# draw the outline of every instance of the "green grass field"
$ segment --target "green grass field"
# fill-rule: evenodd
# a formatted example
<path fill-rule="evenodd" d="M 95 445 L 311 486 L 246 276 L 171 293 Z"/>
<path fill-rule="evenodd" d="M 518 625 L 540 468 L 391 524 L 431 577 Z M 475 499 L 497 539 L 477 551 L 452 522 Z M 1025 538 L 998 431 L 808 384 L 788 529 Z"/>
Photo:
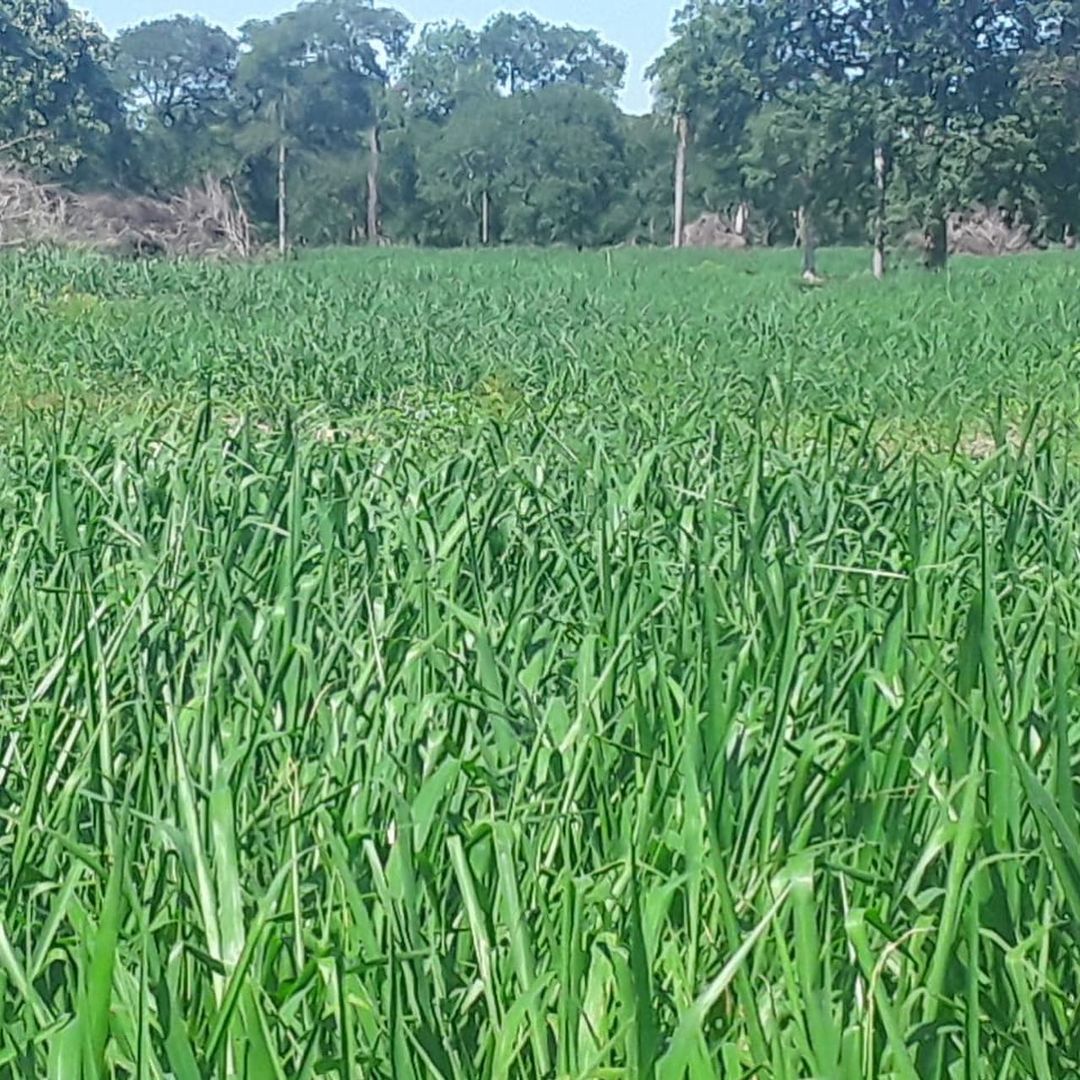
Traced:
<path fill-rule="evenodd" d="M 331 254 L 251 267 L 182 266 L 37 255 L 0 260 L 0 1078 L 611 1077 L 1057 1079 L 1080 1071 L 1080 828 L 1076 805 L 1080 625 L 1080 260 L 1062 255 L 956 262 L 947 276 L 905 268 L 879 286 L 860 252 L 824 252 L 825 287 L 802 289 L 794 252 L 726 257 L 624 250 L 612 253 Z"/>

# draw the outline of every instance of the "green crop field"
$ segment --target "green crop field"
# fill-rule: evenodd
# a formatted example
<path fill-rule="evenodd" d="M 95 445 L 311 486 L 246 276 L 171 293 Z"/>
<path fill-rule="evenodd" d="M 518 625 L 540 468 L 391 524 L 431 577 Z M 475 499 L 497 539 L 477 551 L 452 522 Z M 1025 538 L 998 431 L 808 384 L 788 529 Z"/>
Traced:
<path fill-rule="evenodd" d="M 7 256 L 0 272 L 0 1077 L 101 1078 L 841 1078 L 1056 1078 L 1080 1071 L 1080 825 L 1075 777 L 1080 749 L 1080 259 L 1063 254 L 955 263 L 945 276 L 904 268 L 879 285 L 859 252 L 823 252 L 824 287 L 802 288 L 791 251 L 731 257 L 623 250 L 608 253 L 341 253 L 250 267 L 128 263 L 59 255 Z"/>

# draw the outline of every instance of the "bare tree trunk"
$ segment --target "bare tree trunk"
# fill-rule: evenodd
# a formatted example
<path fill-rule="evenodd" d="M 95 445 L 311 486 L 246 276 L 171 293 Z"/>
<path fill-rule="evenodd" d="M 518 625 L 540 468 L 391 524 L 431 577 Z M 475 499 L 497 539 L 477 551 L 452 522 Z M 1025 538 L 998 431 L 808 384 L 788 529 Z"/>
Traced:
<path fill-rule="evenodd" d="M 481 240 L 482 246 L 488 246 L 490 241 L 490 197 L 487 189 L 483 189 L 481 196 Z"/>
<path fill-rule="evenodd" d="M 873 272 L 876 280 L 882 280 L 886 272 L 886 223 L 887 201 L 887 159 L 884 145 L 878 143 L 874 151 L 874 170 L 876 193 L 876 206 L 873 263 Z"/>
<path fill-rule="evenodd" d="M 946 217 L 941 213 L 937 213 L 927 224 L 924 235 L 926 251 L 925 263 L 928 269 L 937 270 L 944 269 L 947 264 L 948 254 L 948 233 Z"/>
<path fill-rule="evenodd" d="M 369 160 L 367 176 L 366 236 L 368 244 L 377 244 L 379 240 L 379 172 L 381 148 L 378 122 L 372 124 L 369 133 Z"/>
<path fill-rule="evenodd" d="M 749 207 L 745 200 L 739 203 L 736 211 L 734 225 L 734 231 L 736 235 L 745 239 L 748 231 Z"/>
<path fill-rule="evenodd" d="M 672 246 L 678 248 L 683 247 L 685 192 L 686 160 L 689 128 L 688 117 L 681 112 L 676 119 L 677 144 L 675 166 L 674 221 Z"/>
<path fill-rule="evenodd" d="M 801 204 L 797 210 L 798 236 L 802 251 L 802 266 L 803 278 L 808 281 L 817 280 L 816 261 L 816 245 L 810 211 L 806 204 Z"/>
<path fill-rule="evenodd" d="M 288 250 L 287 219 L 287 185 L 286 172 L 287 150 L 284 138 L 279 141 L 277 164 L 277 199 L 278 221 L 278 247 L 280 256 L 284 257 Z"/>

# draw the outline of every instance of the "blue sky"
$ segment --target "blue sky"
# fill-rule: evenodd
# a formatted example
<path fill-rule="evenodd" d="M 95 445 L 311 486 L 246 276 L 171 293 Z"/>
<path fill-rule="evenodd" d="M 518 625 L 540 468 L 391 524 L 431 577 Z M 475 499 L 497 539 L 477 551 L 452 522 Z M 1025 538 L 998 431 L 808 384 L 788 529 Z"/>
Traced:
<path fill-rule="evenodd" d="M 549 21 L 596 29 L 606 39 L 626 50 L 630 57 L 630 67 L 622 100 L 623 107 L 634 112 L 647 112 L 651 101 L 643 76 L 644 70 L 665 44 L 674 6 L 673 0 L 593 0 L 588 4 L 571 0 L 536 0 L 529 4 L 483 0 L 379 0 L 405 12 L 417 24 L 440 19 L 458 18 L 476 27 L 497 10 L 529 10 Z M 293 5 L 286 0 L 164 0 L 75 0 L 74 6 L 84 8 L 110 32 L 143 20 L 179 13 L 203 16 L 232 30 L 248 19 L 273 15 Z"/>

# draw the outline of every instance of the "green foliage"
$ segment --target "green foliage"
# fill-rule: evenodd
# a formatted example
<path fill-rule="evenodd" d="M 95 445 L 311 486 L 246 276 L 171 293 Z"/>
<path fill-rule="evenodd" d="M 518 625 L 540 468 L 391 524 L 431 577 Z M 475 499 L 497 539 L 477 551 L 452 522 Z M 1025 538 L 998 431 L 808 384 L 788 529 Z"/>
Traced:
<path fill-rule="evenodd" d="M 142 23 L 118 34 L 114 67 L 133 129 L 134 149 L 143 185 L 159 195 L 174 193 L 210 174 L 231 175 L 238 167 L 230 143 L 230 124 L 233 113 L 233 81 L 237 60 L 237 44 L 224 30 L 184 15 Z"/>
<path fill-rule="evenodd" d="M 237 73 L 237 90 L 255 121 L 242 135 L 245 147 L 275 146 L 282 132 L 292 144 L 308 149 L 336 148 L 343 142 L 359 142 L 377 115 L 377 91 L 388 79 L 386 63 L 401 56 L 411 24 L 396 10 L 373 8 L 362 0 L 313 0 L 270 22 L 249 22 L 242 30 L 243 51 Z"/>
<path fill-rule="evenodd" d="M 1025 67 L 1021 78 L 1018 107 L 1020 122 L 1036 166 L 1023 174 L 1019 184 L 1014 179 L 1012 189 L 1020 188 L 1014 197 L 1031 208 L 1030 215 L 1038 218 L 1048 234 L 1058 239 L 1069 227 L 1075 230 L 1077 218 L 1077 188 L 1075 163 L 1080 153 L 1080 58 L 1073 56 L 1058 57 L 1049 52 L 1037 54 Z"/>
<path fill-rule="evenodd" d="M 1076 4 L 1028 2 L 866 2 L 815 4 L 794 0 L 761 0 L 752 4 L 708 0 L 689 4 L 673 21 L 674 40 L 651 68 L 663 110 L 689 116 L 697 149 L 689 192 L 692 207 L 729 205 L 751 195 L 759 216 L 769 223 L 784 219 L 793 204 L 813 202 L 835 235 L 865 235 L 875 214 L 874 147 L 880 147 L 891 165 L 890 216 L 902 233 L 926 225 L 950 211 L 980 202 L 1042 220 L 1054 236 L 1080 214 L 1080 189 L 1073 183 L 1062 200 L 1062 186 L 1043 179 L 1060 172 L 1076 132 L 1061 81 L 1043 56 L 1064 64 L 1074 57 Z M 1038 111 L 1047 113 L 1044 133 Z"/>
<path fill-rule="evenodd" d="M 862 163 L 870 159 L 872 148 L 858 117 L 856 95 L 849 83 L 835 82 L 816 85 L 812 92 L 806 92 L 768 102 L 748 120 L 741 163 L 745 186 L 756 205 L 769 210 L 767 223 L 772 233 L 785 226 L 800 205 L 831 222 L 841 221 L 844 214 L 864 209 L 858 201 L 863 173 Z"/>
<path fill-rule="evenodd" d="M 312 0 L 270 21 L 253 21 L 241 28 L 243 48 L 235 78 L 241 117 L 235 140 L 248 165 L 250 192 L 259 218 L 273 220 L 276 192 L 268 179 L 273 157 L 282 146 L 296 155 L 317 182 L 305 197 L 309 208 L 319 199 L 327 211 L 352 199 L 364 173 L 350 171 L 365 158 L 372 128 L 379 126 L 386 107 L 384 91 L 390 68 L 403 54 L 411 25 L 399 11 L 374 7 L 362 0 Z M 315 219 L 308 229 L 310 240 L 323 240 L 349 232 L 352 218 Z"/>
<path fill-rule="evenodd" d="M 504 180 L 509 196 L 503 204 L 503 238 L 511 242 L 563 242 L 595 245 L 617 239 L 606 230 L 605 214 L 627 186 L 624 134 L 616 107 L 595 93 L 571 84 L 540 89 L 527 103 L 512 102 L 509 128 L 512 141 Z"/>
<path fill-rule="evenodd" d="M 83 156 L 93 151 L 114 128 L 122 127 L 120 110 L 105 66 L 111 52 L 106 38 L 94 24 L 69 8 L 65 0 L 1 0 L 0 13 L 0 153 L 50 171 L 71 171 Z"/>
<path fill-rule="evenodd" d="M 483 50 L 480 37 L 460 22 L 426 24 L 403 60 L 399 83 L 411 114 L 435 121 L 445 120 L 462 106 L 490 96 L 496 87 L 497 77 L 495 67 Z"/>
<path fill-rule="evenodd" d="M 117 35 L 115 66 L 131 108 L 156 119 L 165 127 L 204 123 L 207 115 L 221 117 L 230 92 L 237 59 L 237 44 L 225 31 L 198 18 L 175 16 L 171 18 L 142 23 Z"/>
<path fill-rule="evenodd" d="M 902 175 L 909 217 L 923 224 L 971 201 L 972 189 L 982 180 L 978 160 L 987 141 L 997 142 L 1018 164 L 1023 162 L 1025 150 L 1010 138 L 1017 129 L 999 121 L 1009 113 L 1014 65 L 1013 4 L 981 0 L 959 6 L 941 0 L 935 3 L 905 2 L 890 8 L 886 17 L 872 23 L 874 60 L 868 71 L 884 79 L 886 96 L 881 118 L 887 129 L 898 173 Z"/>
<path fill-rule="evenodd" d="M 496 242 L 597 244 L 622 239 L 632 227 L 632 218 L 620 213 L 630 176 L 625 126 L 617 108 L 600 94 L 566 83 L 510 98 L 489 95 L 456 112 L 442 125 L 426 133 L 415 158 L 417 177 L 416 195 L 421 207 L 417 240 L 436 245 L 473 244 L 480 240 L 482 198 L 489 200 L 493 237 Z"/>
<path fill-rule="evenodd" d="M 35 1076 L 400 1076 L 915 1077 L 1076 1075 L 1080 1049 L 1071 1003 L 1078 998 L 1077 637 L 1078 266 L 1065 255 L 958 264 L 949 279 L 901 271 L 883 294 L 854 252 L 826 253 L 829 289 L 799 290 L 794 255 L 374 252 L 247 266 L 137 264 L 43 254 L 0 262 L 0 537 L 0 868 L 0 1068 Z"/>
<path fill-rule="evenodd" d="M 515 155 L 515 141 L 511 115 L 515 107 L 509 100 L 492 94 L 485 94 L 463 108 L 457 109 L 442 125 L 421 131 L 415 142 L 415 159 L 418 178 L 416 194 L 420 209 L 416 236 L 420 242 L 442 246 L 455 246 L 479 242 L 480 237 L 481 199 L 486 193 L 495 208 L 497 236 L 499 209 L 509 196 L 508 170 Z"/>
<path fill-rule="evenodd" d="M 119 34 L 114 58 L 99 30 L 51 0 L 9 0 L 0 13 L 8 45 L 0 63 L 0 146 L 55 170 L 74 166 L 74 184 L 121 186 L 167 196 L 209 172 L 228 176 L 258 226 L 268 233 L 278 224 L 278 202 L 286 202 L 294 242 L 351 243 L 363 238 L 450 245 L 476 243 L 486 211 L 493 242 L 600 244 L 671 236 L 674 138 L 660 133 L 679 116 L 689 124 L 686 214 L 752 208 L 756 237 L 787 241 L 794 210 L 800 206 L 825 242 L 879 240 L 886 222 L 893 238 L 941 233 L 946 215 L 980 203 L 1031 223 L 1051 241 L 1074 236 L 1080 224 L 1080 188 L 1074 165 L 1080 134 L 1076 100 L 1079 0 L 694 0 L 674 16 L 670 43 L 648 69 L 656 91 L 655 116 L 647 122 L 612 111 L 626 71 L 626 55 L 591 31 L 549 23 L 532 14 L 496 13 L 478 30 L 457 22 L 430 23 L 414 35 L 405 15 L 367 0 L 310 0 L 270 20 L 251 21 L 234 42 L 224 31 L 183 15 L 144 24 Z M 886 161 L 884 195 L 874 166 Z M 109 78 L 124 95 L 122 116 Z"/>
<path fill-rule="evenodd" d="M 762 10 L 759 6 L 730 4 L 690 4 L 677 15 L 673 24 L 674 40 L 652 64 L 647 73 L 654 81 L 660 110 L 673 117 L 680 114 L 688 116 L 696 142 L 703 147 L 712 167 L 712 177 L 722 188 L 721 201 L 738 199 L 744 187 L 738 156 L 747 123 L 757 108 L 763 93 L 761 69 L 765 59 L 759 48 L 768 41 L 761 25 Z"/>
<path fill-rule="evenodd" d="M 667 118 L 654 114 L 638 117 L 628 116 L 623 119 L 626 186 L 621 198 L 614 198 L 607 212 L 613 237 L 638 242 L 663 243 L 671 236 L 673 225 L 672 191 L 673 187 L 673 156 L 671 152 L 671 125 Z"/>
<path fill-rule="evenodd" d="M 613 97 L 622 84 L 627 61 L 626 53 L 601 40 L 595 32 L 549 24 L 528 13 L 515 15 L 504 12 L 493 16 L 484 27 L 479 38 L 480 51 L 491 63 L 500 86 L 510 95 L 564 82 L 572 83 Z"/>

